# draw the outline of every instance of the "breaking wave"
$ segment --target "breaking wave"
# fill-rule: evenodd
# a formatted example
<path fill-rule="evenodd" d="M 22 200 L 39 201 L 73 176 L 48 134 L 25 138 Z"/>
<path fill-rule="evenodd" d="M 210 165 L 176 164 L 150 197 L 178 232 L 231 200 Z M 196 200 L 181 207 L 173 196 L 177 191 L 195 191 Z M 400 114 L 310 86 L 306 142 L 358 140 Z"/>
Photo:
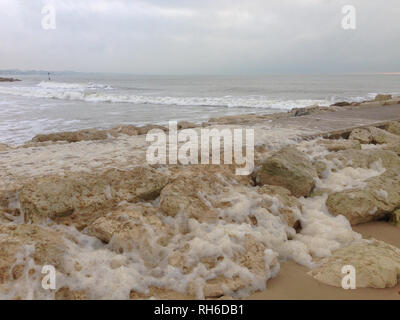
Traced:
<path fill-rule="evenodd" d="M 73 83 L 41 82 L 35 87 L 0 87 L 0 93 L 28 97 L 67 100 L 91 102 L 145 104 L 162 105 L 191 106 L 230 107 L 243 108 L 253 108 L 282 109 L 289 110 L 293 108 L 310 106 L 314 104 L 325 105 L 329 105 L 332 101 L 305 99 L 293 100 L 271 99 L 264 96 L 230 96 L 230 95 L 218 97 L 187 97 L 157 96 L 137 95 L 124 92 L 115 92 L 111 86 L 92 83 L 87 84 Z"/>

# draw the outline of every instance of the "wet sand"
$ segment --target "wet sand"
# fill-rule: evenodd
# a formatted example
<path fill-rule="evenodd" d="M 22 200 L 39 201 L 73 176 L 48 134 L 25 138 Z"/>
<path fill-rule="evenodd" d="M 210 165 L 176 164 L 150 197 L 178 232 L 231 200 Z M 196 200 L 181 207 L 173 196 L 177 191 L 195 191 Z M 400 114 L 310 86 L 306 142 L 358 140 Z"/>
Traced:
<path fill-rule="evenodd" d="M 269 280 L 267 286 L 267 290 L 253 294 L 247 299 L 262 300 L 275 300 L 279 299 L 298 300 L 389 300 L 400 300 L 400 283 L 396 286 L 392 288 L 379 289 L 369 288 L 363 288 L 352 290 L 347 290 L 323 284 L 314 279 L 306 273 L 310 270 L 305 267 L 290 261 L 281 264 L 280 273 L 274 278 Z M 373 238 L 384 241 L 400 248 L 400 229 L 386 222 L 380 221 L 353 226 L 353 230 L 362 234 L 364 238 Z"/>

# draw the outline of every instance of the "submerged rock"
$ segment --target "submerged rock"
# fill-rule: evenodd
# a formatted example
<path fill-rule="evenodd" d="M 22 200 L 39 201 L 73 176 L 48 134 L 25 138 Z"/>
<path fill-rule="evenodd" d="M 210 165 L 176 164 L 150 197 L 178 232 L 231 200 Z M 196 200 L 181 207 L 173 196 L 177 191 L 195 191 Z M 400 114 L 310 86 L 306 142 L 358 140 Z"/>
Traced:
<path fill-rule="evenodd" d="M 398 282 L 400 275 L 400 249 L 381 241 L 373 240 L 354 244 L 338 250 L 330 257 L 326 258 L 321 261 L 318 267 L 308 273 L 322 283 L 338 287 L 341 287 L 343 277 L 342 270 L 343 266 L 349 265 L 354 266 L 356 273 L 356 288 L 367 288 L 365 287 L 377 288 L 394 287 Z"/>
<path fill-rule="evenodd" d="M 57 222 L 75 226 L 79 229 L 83 228 L 89 223 L 105 213 L 108 209 L 122 201 L 135 202 L 155 199 L 159 195 L 161 190 L 168 182 L 167 176 L 153 169 L 142 167 L 137 167 L 128 171 L 111 169 L 99 174 L 79 173 L 73 173 L 67 176 L 47 176 L 35 179 L 23 186 L 19 193 L 21 208 L 25 215 L 25 221 L 35 223 L 50 218 Z"/>
<path fill-rule="evenodd" d="M 315 185 L 315 178 L 317 178 L 317 173 L 311 162 L 304 153 L 291 146 L 282 149 L 265 160 L 258 169 L 256 169 L 253 175 L 257 184 L 262 185 L 267 185 L 265 184 L 280 186 L 288 189 L 295 197 L 308 196 L 314 187 Z"/>
<path fill-rule="evenodd" d="M 400 207 L 400 176 L 399 171 L 388 171 L 379 176 L 371 178 L 365 181 L 366 186 L 354 189 L 346 190 L 329 194 L 326 204 L 330 212 L 334 215 L 343 215 L 349 220 L 352 225 L 363 223 L 382 218 L 394 211 L 395 209 Z"/>

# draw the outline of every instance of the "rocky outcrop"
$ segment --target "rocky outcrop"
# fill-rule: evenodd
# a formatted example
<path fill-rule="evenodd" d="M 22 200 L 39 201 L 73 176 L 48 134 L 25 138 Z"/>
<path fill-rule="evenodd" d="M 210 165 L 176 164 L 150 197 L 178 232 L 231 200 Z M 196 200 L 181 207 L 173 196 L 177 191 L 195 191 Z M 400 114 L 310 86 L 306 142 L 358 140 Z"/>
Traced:
<path fill-rule="evenodd" d="M 257 191 L 263 196 L 262 207 L 282 217 L 283 221 L 291 227 L 298 231 L 301 229 L 300 223 L 299 219 L 301 215 L 301 211 L 302 207 L 300 201 L 296 197 L 292 196 L 289 190 L 283 187 L 275 186 L 264 185 Z M 257 225 L 257 221 L 254 216 L 252 219 L 253 224 Z"/>
<path fill-rule="evenodd" d="M 338 287 L 341 287 L 342 280 L 344 276 L 342 273 L 342 268 L 347 265 L 354 266 L 356 273 L 356 288 L 377 288 L 394 287 L 398 282 L 400 275 L 400 249 L 381 241 L 373 240 L 366 242 L 356 243 L 350 246 L 338 250 L 330 257 L 324 259 L 320 262 L 318 267 L 308 273 L 322 283 Z"/>
<path fill-rule="evenodd" d="M 388 94 L 378 94 L 377 96 L 376 94 L 375 101 L 385 101 L 390 100 L 392 99 L 392 95 Z"/>
<path fill-rule="evenodd" d="M 110 247 L 117 252 L 121 253 L 133 250 L 140 253 L 146 264 L 151 266 L 156 265 L 159 261 L 161 247 L 166 245 L 172 234 L 169 229 L 156 215 L 156 209 L 149 205 L 141 205 L 127 205 L 114 209 L 105 216 L 99 218 L 89 225 L 86 231 L 90 235 L 94 236 L 106 243 L 110 243 Z"/>
<path fill-rule="evenodd" d="M 317 173 L 311 162 L 306 155 L 301 152 L 294 147 L 286 147 L 274 154 L 263 162 L 260 167 L 256 169 L 253 175 L 257 184 L 262 185 L 274 185 L 286 188 L 296 197 L 304 196 L 308 196 L 314 187 L 315 185 L 315 178 L 317 178 Z"/>
<path fill-rule="evenodd" d="M 33 259 L 34 263 L 41 267 L 47 264 L 51 264 L 58 270 L 63 270 L 64 254 L 67 249 L 58 233 L 48 229 L 35 225 L 0 225 L 0 284 L 4 283 L 10 280 L 14 280 L 18 279 L 24 274 L 34 275 L 35 270 L 26 270 L 27 263 L 30 258 Z"/>
<path fill-rule="evenodd" d="M 346 190 L 329 194 L 326 204 L 331 214 L 336 215 L 343 215 L 354 225 L 380 219 L 388 215 L 396 209 L 400 207 L 400 171 L 388 171 L 379 176 L 371 178 L 365 181 L 366 186 L 355 189 Z"/>
<path fill-rule="evenodd" d="M 86 129 L 88 130 L 83 130 L 71 132 L 65 132 L 46 134 L 40 134 L 35 136 L 31 141 L 35 143 L 40 142 L 48 142 L 46 141 L 56 142 L 60 141 L 75 142 L 93 140 L 104 140 L 108 138 L 107 132 L 103 130 L 91 129 Z"/>
<path fill-rule="evenodd" d="M 400 142 L 400 137 L 389 132 L 378 128 L 372 127 L 367 127 L 369 128 L 355 129 L 350 133 L 349 140 L 356 140 L 363 144 L 387 144 Z"/>
<path fill-rule="evenodd" d="M 397 209 L 397 210 L 393 212 L 390 216 L 390 223 L 397 227 L 400 227 L 400 209 Z"/>
<path fill-rule="evenodd" d="M 180 172 L 173 177 L 170 182 L 162 191 L 160 197 L 160 207 L 165 214 L 174 217 L 182 211 L 186 217 L 195 219 L 203 222 L 215 220 L 217 216 L 216 208 L 229 204 L 220 203 L 218 196 L 232 189 L 232 185 L 224 178 L 221 175 L 220 169 L 208 169 L 201 166 L 192 166 Z"/>
<path fill-rule="evenodd" d="M 11 82 L 22 81 L 19 79 L 5 77 L 0 77 L 0 82 Z"/>
<path fill-rule="evenodd" d="M 396 121 L 392 121 L 394 122 L 391 122 L 386 125 L 385 125 L 384 129 L 390 133 L 400 136 L 400 122 Z"/>
<path fill-rule="evenodd" d="M 161 190 L 168 182 L 167 176 L 153 169 L 142 167 L 137 167 L 128 171 L 111 169 L 99 174 L 79 173 L 72 173 L 67 176 L 49 176 L 38 178 L 24 185 L 19 193 L 21 208 L 25 215 L 26 222 L 39 222 L 49 218 L 61 223 L 75 226 L 79 229 L 83 228 L 121 201 L 135 202 L 155 199 L 159 195 Z"/>

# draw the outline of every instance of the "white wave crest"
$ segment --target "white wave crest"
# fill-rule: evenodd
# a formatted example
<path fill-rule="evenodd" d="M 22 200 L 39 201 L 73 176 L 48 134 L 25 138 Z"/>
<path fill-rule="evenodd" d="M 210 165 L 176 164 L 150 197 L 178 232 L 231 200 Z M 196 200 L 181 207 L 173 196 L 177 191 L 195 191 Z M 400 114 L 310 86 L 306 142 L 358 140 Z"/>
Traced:
<path fill-rule="evenodd" d="M 270 99 L 264 96 L 245 96 L 199 97 L 183 97 L 161 96 L 151 96 L 117 93 L 112 93 L 101 90 L 86 90 L 89 89 L 107 89 L 107 87 L 98 87 L 98 84 L 78 84 L 45 82 L 41 82 L 37 87 L 0 87 L 0 93 L 28 97 L 93 102 L 127 103 L 136 104 L 170 105 L 185 106 L 199 106 L 222 107 L 254 108 L 281 109 L 289 110 L 298 107 L 304 107 L 316 104 L 323 106 L 329 105 L 331 101 L 325 100 L 314 100 L 310 99 L 288 100 Z"/>

